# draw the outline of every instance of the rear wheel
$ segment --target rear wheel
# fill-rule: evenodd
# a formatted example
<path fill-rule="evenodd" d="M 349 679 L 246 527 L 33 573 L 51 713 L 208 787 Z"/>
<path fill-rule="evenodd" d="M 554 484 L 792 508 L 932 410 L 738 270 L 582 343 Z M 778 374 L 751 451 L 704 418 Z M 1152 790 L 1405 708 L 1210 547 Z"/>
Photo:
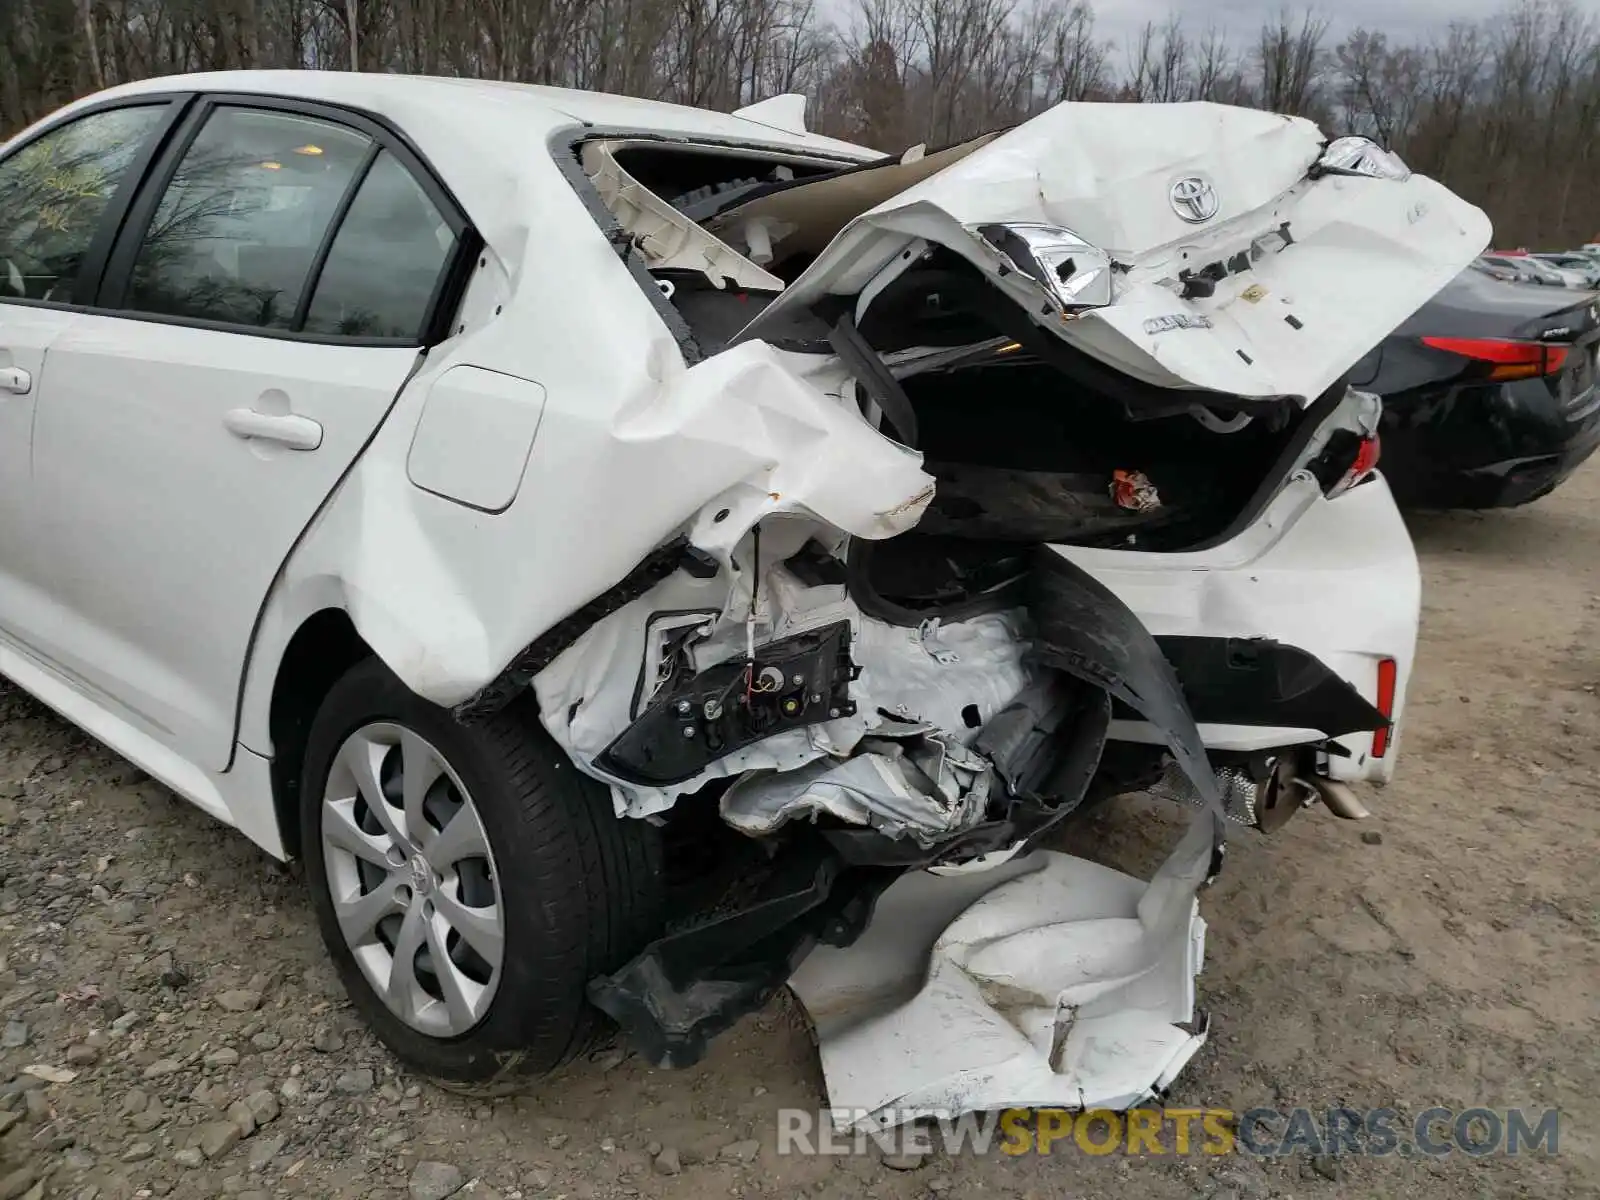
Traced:
<path fill-rule="evenodd" d="M 351 998 L 383 1041 L 405 1062 L 446 1082 L 493 1086 L 551 1069 L 588 1046 L 605 1020 L 584 998 L 588 979 L 619 967 L 653 936 L 659 915 L 660 851 L 653 827 L 615 816 L 607 789 L 575 770 L 539 725 L 528 705 L 519 705 L 480 724 L 467 725 L 406 689 L 378 660 L 355 666 L 329 693 L 312 724 L 302 791 L 302 820 L 308 881 L 321 932 Z"/>

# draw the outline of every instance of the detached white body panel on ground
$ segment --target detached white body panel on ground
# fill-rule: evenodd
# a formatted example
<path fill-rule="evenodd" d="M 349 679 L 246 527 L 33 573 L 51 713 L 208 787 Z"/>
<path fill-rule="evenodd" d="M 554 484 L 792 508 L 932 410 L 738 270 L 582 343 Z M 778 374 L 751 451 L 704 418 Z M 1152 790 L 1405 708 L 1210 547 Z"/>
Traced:
<path fill-rule="evenodd" d="M 1082 859 L 1043 850 L 985 871 L 949 876 L 921 873 L 905 876 L 880 899 L 873 924 L 851 948 L 815 951 L 790 982 L 816 1027 L 829 1104 L 839 1119 L 863 1128 L 881 1128 L 915 1119 L 1013 1107 L 1128 1108 L 1166 1088 L 1206 1039 L 1204 1022 L 1195 1025 L 1195 979 L 1203 964 L 1205 927 L 1194 895 L 1210 853 L 1210 839 L 1199 821 L 1150 883 Z"/>

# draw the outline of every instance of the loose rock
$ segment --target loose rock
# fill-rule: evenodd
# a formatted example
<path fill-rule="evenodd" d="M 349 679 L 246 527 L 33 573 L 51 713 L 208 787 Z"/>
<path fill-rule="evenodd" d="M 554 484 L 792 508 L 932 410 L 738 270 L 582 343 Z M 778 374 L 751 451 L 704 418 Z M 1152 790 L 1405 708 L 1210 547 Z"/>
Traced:
<path fill-rule="evenodd" d="M 152 1104 L 151 1106 L 128 1117 L 128 1124 L 136 1133 L 147 1134 L 152 1132 L 165 1121 L 167 1114 L 159 1104 Z"/>
<path fill-rule="evenodd" d="M 919 1169 L 926 1161 L 927 1155 L 920 1151 L 895 1152 L 882 1154 L 881 1160 L 884 1166 L 890 1169 L 898 1171 L 913 1171 Z"/>
<path fill-rule="evenodd" d="M 664 1175 L 673 1176 L 680 1174 L 682 1167 L 678 1151 L 672 1147 L 666 1147 L 657 1154 L 653 1162 L 654 1167 L 657 1172 Z"/>
<path fill-rule="evenodd" d="M 277 1118 L 280 1112 L 280 1107 L 277 1099 L 269 1090 L 261 1089 L 252 1092 L 246 1097 L 244 1102 L 249 1108 L 258 1126 L 264 1125 Z"/>
<path fill-rule="evenodd" d="M 70 1066 L 83 1067 L 92 1065 L 98 1061 L 100 1056 L 100 1051 L 93 1046 L 85 1044 L 76 1044 L 69 1047 L 66 1052 L 66 1059 Z"/>
<path fill-rule="evenodd" d="M 29 1039 L 29 1031 L 27 1026 L 22 1020 L 11 1020 L 6 1022 L 3 1033 L 0 1033 L 0 1047 L 11 1049 L 18 1048 L 26 1045 Z"/>
<path fill-rule="evenodd" d="M 25 1093 L 25 1106 L 29 1119 L 36 1122 L 45 1122 L 52 1119 L 52 1112 L 50 1103 L 45 1093 L 39 1090 L 35 1090 Z"/>
<path fill-rule="evenodd" d="M 240 1142 L 242 1135 L 240 1129 L 232 1121 L 208 1122 L 200 1127 L 196 1137 L 196 1143 L 207 1160 L 213 1160 L 226 1153 Z"/>
<path fill-rule="evenodd" d="M 760 1155 L 761 1143 L 755 1139 L 748 1139 L 735 1142 L 722 1148 L 718 1156 L 726 1161 L 749 1162 L 753 1161 Z"/>
<path fill-rule="evenodd" d="M 459 1168 L 449 1164 L 429 1161 L 418 1162 L 410 1178 L 409 1191 L 410 1200 L 444 1200 L 461 1190 L 466 1180 Z"/>
<path fill-rule="evenodd" d="M 269 1052 L 278 1049 L 282 1043 L 281 1035 L 271 1031 L 262 1031 L 252 1035 L 251 1042 L 255 1049 L 265 1052 Z"/>
<path fill-rule="evenodd" d="M 335 1089 L 349 1095 L 362 1095 L 371 1091 L 375 1085 L 374 1072 L 369 1068 L 361 1068 L 341 1074 L 335 1082 Z"/>
<path fill-rule="evenodd" d="M 236 1065 L 240 1060 L 239 1052 L 229 1047 L 223 1047 L 206 1054 L 203 1061 L 206 1066 L 216 1068 Z"/>
<path fill-rule="evenodd" d="M 77 1173 L 82 1173 L 93 1169 L 96 1163 L 95 1155 L 80 1148 L 75 1147 L 67 1150 L 63 1157 L 63 1164 L 70 1171 Z"/>
<path fill-rule="evenodd" d="M 259 1138 L 251 1145 L 248 1158 L 249 1171 L 256 1172 L 264 1169 L 282 1149 L 286 1141 L 285 1135 L 276 1134 Z"/>
<path fill-rule="evenodd" d="M 129 1163 L 139 1162 L 149 1159 L 154 1153 L 154 1146 L 147 1142 L 133 1142 L 126 1150 L 122 1156 L 122 1161 Z"/>
<path fill-rule="evenodd" d="M 174 1153 L 174 1160 L 183 1166 L 190 1168 L 198 1168 L 204 1163 L 204 1157 L 202 1151 L 195 1147 L 186 1147 Z"/>
<path fill-rule="evenodd" d="M 263 998 L 261 992 L 249 989 L 232 989 L 218 994 L 215 998 L 216 1005 L 228 1012 L 237 1013 L 251 1012 L 259 1008 Z"/>
<path fill-rule="evenodd" d="M 254 1113 L 250 1106 L 242 1101 L 237 1101 L 228 1107 L 227 1114 L 229 1119 L 238 1130 L 241 1137 L 247 1138 L 254 1134 L 256 1127 L 256 1121 Z"/>

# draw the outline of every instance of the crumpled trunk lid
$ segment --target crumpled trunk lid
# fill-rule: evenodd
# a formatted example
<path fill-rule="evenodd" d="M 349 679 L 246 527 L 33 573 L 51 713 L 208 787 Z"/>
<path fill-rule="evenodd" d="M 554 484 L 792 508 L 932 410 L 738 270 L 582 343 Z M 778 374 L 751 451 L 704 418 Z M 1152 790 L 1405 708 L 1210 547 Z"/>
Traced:
<path fill-rule="evenodd" d="M 858 311 L 868 307 L 878 282 L 930 245 L 945 246 L 977 267 L 997 291 L 1024 309 L 1041 328 L 1140 382 L 1248 398 L 1292 396 L 1310 403 L 1480 253 L 1491 234 L 1487 216 L 1434 181 L 1415 174 L 1404 180 L 1343 176 L 1308 177 L 1326 143 L 1316 126 L 1302 119 L 1206 103 L 1186 104 L 1062 104 L 995 139 L 851 220 L 810 266 L 740 333 L 738 340 L 772 336 L 793 316 L 828 296 L 858 298 Z M 1110 305 L 1066 314 L 1041 283 L 1013 267 L 977 229 L 1000 224 L 1037 224 L 1068 230 L 1111 256 L 1114 266 Z"/>

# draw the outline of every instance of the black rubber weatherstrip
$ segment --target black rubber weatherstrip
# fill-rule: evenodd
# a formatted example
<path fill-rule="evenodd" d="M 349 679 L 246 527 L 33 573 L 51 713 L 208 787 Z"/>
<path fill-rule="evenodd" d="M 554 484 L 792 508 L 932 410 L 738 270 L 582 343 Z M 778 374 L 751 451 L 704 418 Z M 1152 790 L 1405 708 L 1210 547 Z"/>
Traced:
<path fill-rule="evenodd" d="M 896 432 L 898 441 L 909 447 L 915 447 L 918 439 L 918 425 L 910 399 L 876 351 L 866 341 L 847 313 L 831 328 L 828 341 L 839 358 L 875 402 Z"/>
<path fill-rule="evenodd" d="M 687 537 L 681 535 L 651 553 L 618 583 L 551 627 L 526 647 L 493 681 L 452 710 L 457 719 L 468 723 L 486 718 L 500 711 L 531 684 L 534 677 L 595 623 L 641 596 L 682 566 L 691 552 Z"/>

